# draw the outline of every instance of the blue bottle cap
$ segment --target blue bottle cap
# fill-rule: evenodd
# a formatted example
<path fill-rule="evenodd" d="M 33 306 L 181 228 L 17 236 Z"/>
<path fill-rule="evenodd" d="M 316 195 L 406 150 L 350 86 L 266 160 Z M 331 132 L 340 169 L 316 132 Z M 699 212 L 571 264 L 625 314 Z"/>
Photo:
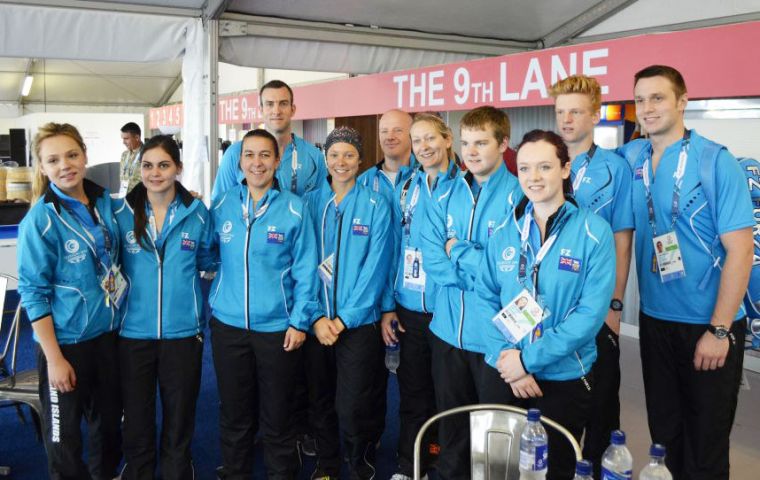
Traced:
<path fill-rule="evenodd" d="M 538 409 L 532 408 L 534 409 L 529 409 L 527 413 L 527 417 L 528 421 L 534 422 L 540 420 L 541 414 L 540 410 Z"/>
<path fill-rule="evenodd" d="M 650 450 L 650 457 L 664 458 L 666 450 L 664 445 L 663 445 L 655 443 L 651 445 Z"/>
<path fill-rule="evenodd" d="M 583 476 L 588 476 L 592 475 L 592 462 L 585 460 L 579 460 L 576 465 L 576 474 Z"/>
<path fill-rule="evenodd" d="M 626 442 L 626 437 L 624 432 L 620 430 L 614 430 L 611 434 L 611 443 L 615 445 L 624 445 Z"/>

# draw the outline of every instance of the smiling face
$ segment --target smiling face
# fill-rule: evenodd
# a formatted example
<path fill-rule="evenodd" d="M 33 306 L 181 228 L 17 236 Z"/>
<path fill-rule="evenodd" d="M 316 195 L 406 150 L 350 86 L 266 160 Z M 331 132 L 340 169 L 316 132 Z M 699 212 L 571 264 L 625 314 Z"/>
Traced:
<path fill-rule="evenodd" d="M 174 162 L 169 154 L 160 147 L 156 147 L 144 152 L 141 161 L 141 177 L 142 181 L 149 193 L 164 193 L 170 190 L 174 189 L 174 183 L 178 174 L 181 173 L 181 168 Z"/>
<path fill-rule="evenodd" d="M 244 174 L 249 189 L 260 192 L 265 191 L 272 186 L 274 175 L 280 163 L 276 144 L 270 139 L 258 136 L 251 136 L 244 139 L 242 149 L 240 163 L 240 167 Z"/>
<path fill-rule="evenodd" d="M 472 172 L 478 182 L 481 183 L 487 180 L 500 166 L 503 161 L 502 156 L 508 145 L 508 138 L 505 138 L 501 143 L 497 142 L 493 129 L 490 125 L 486 125 L 484 129 L 461 129 L 461 153 L 468 170 Z"/>
<path fill-rule="evenodd" d="M 441 169 L 447 160 L 448 152 L 452 142 L 450 137 L 444 137 L 436 127 L 430 121 L 418 121 L 412 125 L 410 133 L 412 147 L 416 158 L 425 170 L 434 169 Z"/>
<path fill-rule="evenodd" d="M 555 111 L 557 126 L 564 141 L 568 144 L 582 143 L 593 138 L 593 130 L 600 120 L 600 111 L 594 111 L 591 99 L 588 95 L 580 93 L 571 93 L 557 96 L 555 102 Z"/>
<path fill-rule="evenodd" d="M 656 76 L 639 79 L 634 88 L 634 98 L 637 118 L 640 124 L 651 137 L 679 135 L 683 132 L 683 115 L 688 99 L 685 93 L 678 99 L 673 85 L 669 79 L 663 76 Z"/>
<path fill-rule="evenodd" d="M 64 193 L 71 196 L 81 191 L 86 170 L 87 157 L 85 153 L 77 142 L 67 135 L 56 135 L 45 139 L 39 144 L 39 153 L 40 167 L 43 174 Z"/>
<path fill-rule="evenodd" d="M 534 205 L 544 203 L 548 205 L 558 205 L 564 201 L 563 181 L 570 177 L 570 161 L 562 166 L 554 145 L 544 140 L 523 144 L 517 153 L 517 161 L 518 179 L 523 192 Z"/>
<path fill-rule="evenodd" d="M 281 88 L 266 88 L 261 94 L 261 105 L 266 128 L 269 132 L 277 135 L 287 131 L 290 128 L 291 120 L 295 113 L 296 109 L 289 91 L 285 86 Z"/>
<path fill-rule="evenodd" d="M 327 167 L 333 182 L 348 184 L 354 181 L 358 173 L 360 161 L 359 151 L 351 144 L 343 142 L 338 142 L 331 145 L 326 155 Z"/>
<path fill-rule="evenodd" d="M 379 140 L 381 148 L 385 157 L 397 160 L 403 160 L 407 159 L 411 150 L 410 129 L 412 121 L 409 115 L 401 111 L 393 110 L 384 114 L 379 121 Z"/>

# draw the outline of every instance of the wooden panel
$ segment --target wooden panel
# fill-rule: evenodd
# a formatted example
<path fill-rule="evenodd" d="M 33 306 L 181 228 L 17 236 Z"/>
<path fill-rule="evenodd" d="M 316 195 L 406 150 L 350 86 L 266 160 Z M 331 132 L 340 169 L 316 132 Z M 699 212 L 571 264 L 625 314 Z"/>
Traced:
<path fill-rule="evenodd" d="M 378 129 L 379 115 L 368 115 L 366 116 L 344 117 L 335 118 L 335 124 L 336 128 L 340 126 L 348 126 L 357 130 L 361 136 L 363 143 L 362 162 L 360 166 L 360 174 L 380 161 L 384 157 L 380 148 L 378 140 Z"/>

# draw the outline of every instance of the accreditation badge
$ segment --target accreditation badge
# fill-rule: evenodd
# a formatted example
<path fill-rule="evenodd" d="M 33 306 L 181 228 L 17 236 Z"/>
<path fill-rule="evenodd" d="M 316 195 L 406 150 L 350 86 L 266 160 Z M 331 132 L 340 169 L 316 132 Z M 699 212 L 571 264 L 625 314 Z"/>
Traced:
<path fill-rule="evenodd" d="M 318 272 L 319 276 L 325 284 L 332 284 L 333 280 L 334 258 L 334 252 L 324 260 L 318 267 Z"/>
<path fill-rule="evenodd" d="M 108 273 L 104 275 L 101 281 L 101 286 L 106 293 L 106 305 L 112 304 L 118 310 L 126 297 L 128 289 L 128 285 L 118 266 L 112 264 L 112 266 Z"/>
<path fill-rule="evenodd" d="M 118 194 L 118 198 L 125 198 L 128 192 L 129 180 L 121 180 Z"/>
<path fill-rule="evenodd" d="M 530 333 L 542 322 L 544 315 L 543 309 L 527 289 L 524 289 L 492 318 L 492 321 L 510 343 L 516 344 L 523 338 Z"/>
<path fill-rule="evenodd" d="M 422 262 L 422 253 L 419 249 L 406 247 L 404 254 L 403 285 L 404 288 L 414 291 L 424 292 L 426 275 L 423 269 Z"/>
<path fill-rule="evenodd" d="M 653 238 L 654 251 L 656 262 L 658 272 L 663 283 L 682 278 L 686 275 L 679 243 L 675 232 L 672 231 Z"/>

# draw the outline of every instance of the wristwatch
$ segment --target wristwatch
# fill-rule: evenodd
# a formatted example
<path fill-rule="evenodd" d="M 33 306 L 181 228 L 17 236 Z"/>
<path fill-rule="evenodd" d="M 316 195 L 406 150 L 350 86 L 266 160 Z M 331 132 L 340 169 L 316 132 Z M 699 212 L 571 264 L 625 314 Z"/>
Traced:
<path fill-rule="evenodd" d="M 720 340 L 727 338 L 729 335 L 729 330 L 726 326 L 722 325 L 717 325 L 717 326 L 708 323 L 707 330 L 710 332 L 717 338 Z"/>
<path fill-rule="evenodd" d="M 619 299 L 613 298 L 610 303 L 610 304 L 609 308 L 614 311 L 617 312 L 621 312 L 623 309 L 623 304 L 621 300 Z"/>

